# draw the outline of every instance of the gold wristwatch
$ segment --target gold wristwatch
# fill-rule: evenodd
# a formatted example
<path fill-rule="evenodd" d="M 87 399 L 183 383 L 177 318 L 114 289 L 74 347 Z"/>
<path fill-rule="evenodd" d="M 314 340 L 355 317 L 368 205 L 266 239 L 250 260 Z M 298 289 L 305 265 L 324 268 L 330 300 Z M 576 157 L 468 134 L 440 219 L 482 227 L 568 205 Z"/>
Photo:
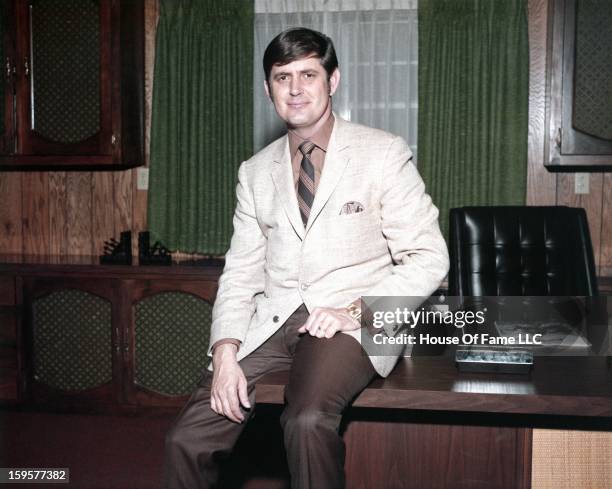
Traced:
<path fill-rule="evenodd" d="M 350 305 L 346 307 L 346 309 L 349 315 L 355 320 L 360 322 L 362 313 L 360 305 L 354 304 L 356 303 L 351 303 Z"/>

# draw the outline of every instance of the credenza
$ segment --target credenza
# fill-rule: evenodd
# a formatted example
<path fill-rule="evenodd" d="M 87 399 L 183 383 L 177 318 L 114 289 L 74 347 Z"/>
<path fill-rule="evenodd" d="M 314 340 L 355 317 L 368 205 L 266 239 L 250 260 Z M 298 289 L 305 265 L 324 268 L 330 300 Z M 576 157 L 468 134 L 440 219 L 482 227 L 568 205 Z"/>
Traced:
<path fill-rule="evenodd" d="M 150 408 L 174 410 L 183 404 L 208 363 L 207 351 L 212 307 L 223 262 L 218 260 L 206 260 L 170 266 L 145 266 L 99 265 L 96 257 L 5 257 L 0 258 L 0 398 L 6 402 L 52 409 L 100 412 L 126 412 Z"/>

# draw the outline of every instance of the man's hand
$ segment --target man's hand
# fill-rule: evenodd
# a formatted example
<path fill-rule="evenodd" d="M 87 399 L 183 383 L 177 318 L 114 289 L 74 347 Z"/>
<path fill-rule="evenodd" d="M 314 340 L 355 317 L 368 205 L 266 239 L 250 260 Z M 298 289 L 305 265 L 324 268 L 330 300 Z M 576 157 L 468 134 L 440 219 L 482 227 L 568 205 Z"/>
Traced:
<path fill-rule="evenodd" d="M 307 321 L 303 326 L 299 328 L 298 332 L 302 333 L 306 333 L 319 338 L 332 338 L 338 331 L 350 331 L 358 329 L 362 326 L 359 321 L 350 316 L 346 308 L 314 308 Z"/>
<path fill-rule="evenodd" d="M 218 346 L 214 349 L 213 358 L 213 377 L 211 391 L 211 407 L 213 411 L 237 423 L 244 421 L 244 416 L 240 409 L 240 404 L 249 410 L 251 406 L 249 402 L 247 388 L 247 382 L 243 372 L 236 359 L 237 346 L 235 344 L 227 343 Z"/>

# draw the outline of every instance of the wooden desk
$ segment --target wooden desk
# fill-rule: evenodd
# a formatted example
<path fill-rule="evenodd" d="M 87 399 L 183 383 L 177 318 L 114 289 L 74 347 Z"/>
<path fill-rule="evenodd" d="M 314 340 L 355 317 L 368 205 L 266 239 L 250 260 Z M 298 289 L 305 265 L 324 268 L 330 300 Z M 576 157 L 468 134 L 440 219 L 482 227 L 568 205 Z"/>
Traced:
<path fill-rule="evenodd" d="M 487 374 L 471 374 L 458 372 L 452 358 L 443 356 L 406 358 L 401 360 L 388 378 L 376 380 L 357 397 L 352 406 L 371 408 L 423 410 L 439 412 L 484 412 L 488 413 L 593 417 L 609 417 L 612 421 L 612 366 L 605 357 L 537 357 L 531 375 Z M 283 391 L 288 378 L 288 371 L 266 375 L 257 385 L 257 403 L 283 403 Z"/>
<path fill-rule="evenodd" d="M 452 358 L 441 356 L 403 359 L 387 379 L 378 379 L 358 396 L 349 412 L 344 435 L 347 446 L 347 487 L 382 488 L 529 488 L 531 480 L 531 428 L 542 426 L 569 429 L 597 429 L 612 430 L 612 367 L 606 358 L 564 357 L 538 357 L 533 371 L 529 376 L 492 374 L 466 374 L 457 372 Z M 257 384 L 256 399 L 258 404 L 282 404 L 283 388 L 287 380 L 287 371 L 266 376 Z"/>

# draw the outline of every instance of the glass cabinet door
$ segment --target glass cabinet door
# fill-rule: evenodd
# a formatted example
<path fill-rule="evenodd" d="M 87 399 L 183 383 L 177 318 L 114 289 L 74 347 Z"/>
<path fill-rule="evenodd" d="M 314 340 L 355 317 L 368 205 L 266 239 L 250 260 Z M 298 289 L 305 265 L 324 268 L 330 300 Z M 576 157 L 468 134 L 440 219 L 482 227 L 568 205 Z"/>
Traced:
<path fill-rule="evenodd" d="M 111 103 L 110 52 L 110 2 L 103 0 L 30 0 L 20 4 L 23 30 L 26 34 L 22 40 L 24 46 L 21 70 L 23 87 L 20 101 L 24 106 L 20 114 L 20 124 L 23 124 L 21 154 L 110 154 L 112 148 L 110 111 Z"/>

